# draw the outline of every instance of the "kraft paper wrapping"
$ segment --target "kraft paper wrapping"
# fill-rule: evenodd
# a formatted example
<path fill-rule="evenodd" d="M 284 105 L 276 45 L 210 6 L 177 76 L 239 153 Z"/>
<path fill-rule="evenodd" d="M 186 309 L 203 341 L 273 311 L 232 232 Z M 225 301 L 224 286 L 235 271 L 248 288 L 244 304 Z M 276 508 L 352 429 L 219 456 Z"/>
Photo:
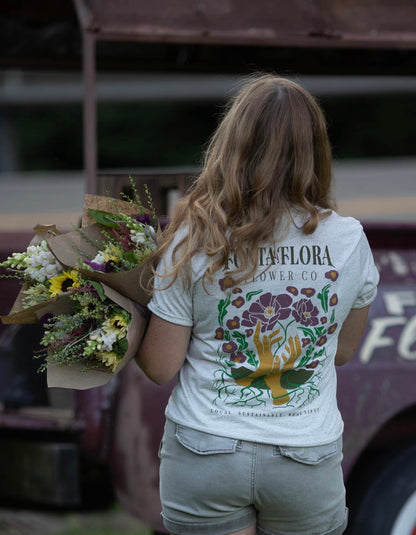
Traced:
<path fill-rule="evenodd" d="M 55 302 L 57 298 L 52 298 L 39 304 L 24 308 L 23 307 L 23 300 L 25 296 L 24 292 L 28 285 L 27 283 L 24 283 L 21 288 L 13 305 L 8 315 L 1 315 L 0 318 L 3 324 L 34 324 L 38 323 L 38 319 L 37 312 L 45 307 L 50 305 Z M 42 225 L 38 224 L 33 228 L 35 234 L 28 246 L 33 245 L 38 245 L 41 241 L 46 240 L 55 235 L 57 236 L 61 234 L 55 225 Z"/>
<path fill-rule="evenodd" d="M 75 269 L 87 278 L 93 280 L 101 282 L 116 290 L 124 296 L 129 298 L 145 306 L 149 302 L 151 295 L 151 290 L 150 285 L 148 290 L 142 288 L 140 284 L 141 276 L 143 281 L 149 281 L 152 274 L 151 266 L 147 263 L 145 266 L 141 265 L 132 270 L 112 273 L 105 273 L 79 268 L 79 261 L 82 257 L 87 258 L 92 258 L 99 252 L 99 244 L 104 242 L 105 238 L 100 229 L 100 225 L 96 224 L 82 228 L 82 233 L 77 230 L 48 239 L 48 244 L 49 248 L 58 261 L 67 268 Z"/>
<path fill-rule="evenodd" d="M 90 194 L 85 194 L 84 199 L 84 203 L 82 219 L 82 227 L 89 226 L 97 222 L 88 214 L 88 209 L 100 210 L 114 213 L 118 210 L 120 212 L 130 216 L 138 216 L 137 209 L 131 204 L 129 202 L 118 199 L 102 196 Z"/>
<path fill-rule="evenodd" d="M 71 364 L 66 364 L 58 365 L 52 364 L 47 367 L 47 381 L 48 387 L 57 388 L 66 388 L 78 390 L 83 390 L 96 387 L 101 386 L 107 383 L 127 365 L 137 352 L 146 329 L 147 319 L 143 318 L 139 313 L 131 300 L 121 295 L 109 287 L 103 284 L 102 286 L 105 294 L 111 300 L 131 314 L 131 321 L 127 331 L 128 350 L 118 365 L 115 372 L 105 367 L 89 370 L 84 370 L 85 364 L 78 362 Z M 69 313 L 73 304 L 67 294 L 61 294 L 60 298 L 56 302 L 40 311 L 38 315 L 39 320 L 45 314 L 49 312 L 53 314 Z"/>

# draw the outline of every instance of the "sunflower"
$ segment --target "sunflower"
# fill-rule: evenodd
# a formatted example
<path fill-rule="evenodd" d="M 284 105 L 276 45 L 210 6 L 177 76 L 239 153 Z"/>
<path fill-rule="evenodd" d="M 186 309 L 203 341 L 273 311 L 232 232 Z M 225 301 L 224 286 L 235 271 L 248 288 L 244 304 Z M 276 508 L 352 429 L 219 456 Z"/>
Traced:
<path fill-rule="evenodd" d="M 50 286 L 49 291 L 53 297 L 57 296 L 58 294 L 66 292 L 70 289 L 80 287 L 81 285 L 78 274 L 75 270 L 65 272 L 61 275 L 54 277 L 50 279 Z"/>
<path fill-rule="evenodd" d="M 104 365 L 112 368 L 112 372 L 116 372 L 115 371 L 119 363 L 119 360 L 115 352 L 102 352 L 97 355 Z"/>
<path fill-rule="evenodd" d="M 103 258 L 105 263 L 109 262 L 113 262 L 117 264 L 120 260 L 121 257 L 122 259 L 123 252 L 121 248 L 113 244 L 108 244 L 108 245 L 102 253 Z"/>
<path fill-rule="evenodd" d="M 129 322 L 126 317 L 120 314 L 116 314 L 109 318 L 104 321 L 102 327 L 103 331 L 107 334 L 112 334 L 110 333 L 116 334 L 117 338 L 120 338 L 126 335 L 127 329 Z"/>

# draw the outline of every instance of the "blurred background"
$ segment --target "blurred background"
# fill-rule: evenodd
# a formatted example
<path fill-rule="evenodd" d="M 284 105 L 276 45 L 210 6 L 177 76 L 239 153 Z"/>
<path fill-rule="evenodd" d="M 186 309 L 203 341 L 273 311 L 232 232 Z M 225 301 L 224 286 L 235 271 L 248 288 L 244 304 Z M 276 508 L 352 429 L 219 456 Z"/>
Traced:
<path fill-rule="evenodd" d="M 249 2 L 245 0 L 154 2 L 94 0 L 2 0 L 0 8 L 0 248 L 4 252 L 25 241 L 36 224 L 56 224 L 62 231 L 79 222 L 85 192 L 117 193 L 128 175 L 153 184 L 162 214 L 168 214 L 189 180 L 198 173 L 207 140 L 215 128 L 226 100 L 238 89 L 244 77 L 255 71 L 271 71 L 295 80 L 317 97 L 326 115 L 334 159 L 335 192 L 341 214 L 355 216 L 367 224 L 416 223 L 416 145 L 415 141 L 416 67 L 415 4 L 408 0 L 394 6 L 387 1 L 333 3 L 301 0 Z M 67 439 L 72 447 L 79 438 L 77 424 L 87 421 L 93 430 L 96 415 L 107 417 L 103 444 L 85 444 L 89 437 L 80 436 L 80 451 L 90 460 L 99 451 L 99 477 L 90 466 L 86 476 L 104 492 L 87 508 L 49 510 L 39 497 L 37 508 L 10 507 L 9 501 L 0 501 L 0 534 L 111 535 L 150 535 L 145 515 L 130 516 L 108 489 L 108 413 L 113 407 L 113 390 L 82 398 L 67 392 L 49 392 L 47 402 L 18 400 L 16 385 L 12 405 L 0 417 L 0 436 L 3 441 L 33 429 L 62 445 Z M 3 335 L 0 347 L 12 347 L 13 335 Z M 143 509 L 154 502 L 153 494 L 142 497 Z M 141 462 L 154 470 L 155 459 L 144 456 Z M 3 401 L 8 378 L 4 374 L 0 386 Z M 149 420 L 149 430 L 160 423 Z M 157 476 L 151 471 L 153 488 Z M 8 462 L 0 463 L 0 474 Z M 56 425 L 62 433 L 57 439 Z"/>
<path fill-rule="evenodd" d="M 143 174 L 147 170 L 181 169 L 193 173 L 198 170 L 204 145 L 215 127 L 224 102 L 239 86 L 243 76 L 257 70 L 270 70 L 297 80 L 318 98 L 326 114 L 334 155 L 336 192 L 341 212 L 367 220 L 414 220 L 416 215 L 414 111 L 416 102 L 416 76 L 412 52 L 405 43 L 388 47 L 365 43 L 359 48 L 340 49 L 333 46 L 268 46 L 235 44 L 231 46 L 150 42 L 105 41 L 96 43 L 96 164 L 101 173 Z M 0 15 L 0 183 L 3 193 L 0 198 L 0 228 L 29 228 L 42 217 L 31 214 L 53 213 L 55 223 L 75 222 L 81 209 L 85 183 L 83 147 L 83 105 L 85 90 L 82 70 L 83 52 L 82 33 L 73 0 L 55 3 L 44 0 L 35 3 L 4 0 Z M 356 8 L 349 17 L 363 17 Z M 178 9 L 178 17 L 187 5 L 185 1 Z M 171 192 L 170 203 L 175 199 L 175 192 Z"/>

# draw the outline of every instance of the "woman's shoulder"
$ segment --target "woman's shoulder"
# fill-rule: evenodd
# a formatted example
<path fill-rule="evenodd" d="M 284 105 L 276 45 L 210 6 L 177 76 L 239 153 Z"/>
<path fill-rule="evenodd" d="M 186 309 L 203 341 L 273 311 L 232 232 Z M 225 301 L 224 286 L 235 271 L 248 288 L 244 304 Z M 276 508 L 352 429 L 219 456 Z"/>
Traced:
<path fill-rule="evenodd" d="M 350 231 L 348 232 L 355 231 L 359 234 L 363 229 L 361 222 L 357 219 L 351 216 L 343 216 L 336 212 L 332 210 L 330 214 L 321 220 L 321 224 L 324 226 L 341 228 Z"/>

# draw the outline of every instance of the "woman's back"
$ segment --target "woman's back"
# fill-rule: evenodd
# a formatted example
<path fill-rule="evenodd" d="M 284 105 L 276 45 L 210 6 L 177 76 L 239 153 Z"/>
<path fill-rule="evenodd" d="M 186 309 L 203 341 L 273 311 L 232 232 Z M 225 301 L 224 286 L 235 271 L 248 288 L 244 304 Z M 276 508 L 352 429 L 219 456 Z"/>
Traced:
<path fill-rule="evenodd" d="M 168 406 L 167 416 L 178 423 L 216 434 L 243 439 L 249 434 L 251 440 L 295 446 L 321 444 L 335 440 L 342 431 L 342 421 L 336 406 L 335 357 L 339 330 L 351 308 L 364 306 L 374 298 L 377 275 L 361 225 L 353 218 L 342 218 L 334 212 L 321 221 L 314 233 L 307 235 L 302 232 L 302 210 L 292 210 L 291 215 L 282 222 L 275 242 L 261 243 L 258 248 L 258 267 L 255 274 L 236 285 L 228 272 L 234 268 L 235 257 L 231 256 L 224 270 L 217 272 L 210 283 L 202 279 L 209 260 L 204 253 L 196 255 L 192 262 L 192 283 L 186 290 L 178 278 L 167 291 L 156 290 L 151 307 L 152 311 L 171 322 L 192 326 L 192 335 L 185 363 L 180 372 L 180 379 Z M 163 288 L 170 279 L 156 280 L 156 288 Z"/>

